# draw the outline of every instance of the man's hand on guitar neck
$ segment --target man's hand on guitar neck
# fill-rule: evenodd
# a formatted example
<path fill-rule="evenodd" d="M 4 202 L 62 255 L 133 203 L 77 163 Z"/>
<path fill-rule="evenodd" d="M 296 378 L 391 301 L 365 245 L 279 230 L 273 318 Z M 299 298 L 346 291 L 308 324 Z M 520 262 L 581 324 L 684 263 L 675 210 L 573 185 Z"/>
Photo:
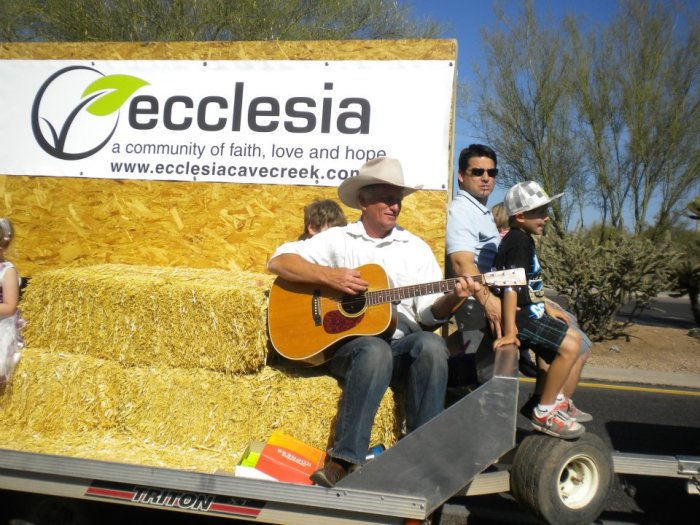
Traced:
<path fill-rule="evenodd" d="M 463 275 L 457 279 L 454 290 L 436 300 L 432 307 L 432 312 L 435 318 L 440 319 L 444 319 L 449 318 L 452 313 L 455 309 L 464 299 L 473 295 L 482 290 L 482 286 L 467 275 Z"/>
<path fill-rule="evenodd" d="M 496 338 L 502 337 L 502 321 L 501 304 L 500 300 L 495 294 L 491 293 L 487 286 L 483 286 L 475 295 L 475 299 L 484 307 L 486 320 L 493 336 Z M 463 251 L 453 253 L 449 256 L 454 272 L 458 274 L 476 275 L 480 273 L 476 263 L 476 259 L 474 253 Z"/>
<path fill-rule="evenodd" d="M 369 283 L 361 277 L 359 270 L 346 268 L 333 268 L 312 263 L 295 254 L 282 254 L 270 260 L 268 264 L 268 270 L 286 280 L 292 282 L 319 284 L 326 285 L 345 294 L 356 295 L 367 291 Z"/>

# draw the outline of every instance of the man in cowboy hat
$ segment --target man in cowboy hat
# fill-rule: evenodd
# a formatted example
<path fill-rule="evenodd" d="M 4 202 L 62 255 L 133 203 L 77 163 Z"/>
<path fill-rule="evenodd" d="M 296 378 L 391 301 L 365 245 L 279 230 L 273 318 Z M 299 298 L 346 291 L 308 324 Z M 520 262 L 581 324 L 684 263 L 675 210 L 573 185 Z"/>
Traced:
<path fill-rule="evenodd" d="M 342 380 L 343 390 L 336 422 L 334 438 L 326 465 L 310 477 L 316 483 L 330 488 L 357 466 L 365 463 L 373 421 L 384 393 L 390 385 L 403 383 L 406 395 L 406 428 L 409 433 L 443 410 L 447 377 L 447 349 L 444 339 L 422 327 L 436 327 L 445 322 L 462 299 L 479 290 L 479 284 L 470 279 L 460 277 L 453 291 L 445 294 L 425 295 L 401 300 L 397 308 L 397 327 L 389 339 L 378 336 L 359 336 L 341 345 L 330 360 L 330 371 Z M 430 248 L 426 243 L 396 224 L 404 197 L 420 189 L 405 185 L 401 164 L 394 158 L 378 157 L 361 166 L 357 176 L 345 180 L 338 188 L 338 196 L 345 205 L 361 210 L 360 220 L 345 226 L 331 228 L 305 241 L 284 244 L 278 248 L 268 263 L 268 270 L 286 280 L 328 286 L 343 294 L 357 295 L 366 292 L 370 285 L 356 268 L 373 262 L 383 267 L 393 287 L 409 286 L 442 280 L 442 272 Z"/>

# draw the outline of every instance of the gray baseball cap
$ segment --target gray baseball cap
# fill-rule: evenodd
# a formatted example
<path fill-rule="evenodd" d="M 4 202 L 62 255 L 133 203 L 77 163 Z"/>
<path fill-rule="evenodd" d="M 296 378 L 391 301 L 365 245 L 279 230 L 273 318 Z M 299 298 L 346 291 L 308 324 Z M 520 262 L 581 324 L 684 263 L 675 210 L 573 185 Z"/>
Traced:
<path fill-rule="evenodd" d="M 510 188 L 506 194 L 504 201 L 505 211 L 509 217 L 513 216 L 518 213 L 530 211 L 549 204 L 554 200 L 559 198 L 565 193 L 560 193 L 551 197 L 550 198 L 537 182 L 533 181 L 526 181 L 517 184 Z"/>

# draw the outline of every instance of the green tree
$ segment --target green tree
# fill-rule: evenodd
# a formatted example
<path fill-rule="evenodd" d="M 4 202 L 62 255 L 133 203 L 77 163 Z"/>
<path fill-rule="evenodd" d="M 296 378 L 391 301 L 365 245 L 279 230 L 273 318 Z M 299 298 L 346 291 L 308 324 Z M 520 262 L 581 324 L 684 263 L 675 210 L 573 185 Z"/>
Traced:
<path fill-rule="evenodd" d="M 482 130 L 485 140 L 497 150 L 500 164 L 505 168 L 501 181 L 508 186 L 523 180 L 537 180 L 550 195 L 567 191 L 567 198 L 554 204 L 554 226 L 561 233 L 569 221 L 571 208 L 567 204 L 575 196 L 582 192 L 581 151 L 577 141 L 576 121 L 571 111 L 573 102 L 570 86 L 569 72 L 572 58 L 571 50 L 565 39 L 547 23 L 541 25 L 534 11 L 533 2 L 525 3 L 522 17 L 514 22 L 508 21 L 503 13 L 497 14 L 505 29 L 483 31 L 482 35 L 486 48 L 486 70 L 481 75 L 482 92 L 478 96 L 478 129 Z"/>
<path fill-rule="evenodd" d="M 504 185 L 510 185 L 521 180 L 535 179 L 550 193 L 567 192 L 561 209 L 554 207 L 555 228 L 560 232 L 571 217 L 571 206 L 578 207 L 580 219 L 585 205 L 591 204 L 599 208 L 603 233 L 611 226 L 619 232 L 627 226 L 636 234 L 646 231 L 653 240 L 659 240 L 682 215 L 684 199 L 700 185 L 700 15 L 688 7 L 688 2 L 657 2 L 649 0 L 618 0 L 618 12 L 608 26 L 582 33 L 581 22 L 570 16 L 559 25 L 538 19 L 529 0 L 516 20 L 510 21 L 500 12 L 500 26 L 483 31 L 486 67 L 479 90 L 470 90 L 469 97 L 479 103 L 474 125 L 504 160 Z M 632 216 L 632 224 L 625 225 L 623 217 Z M 653 217 L 653 207 L 658 205 L 658 213 Z"/>
<path fill-rule="evenodd" d="M 619 2 L 619 13 L 608 27 L 582 38 L 575 23 L 568 24 L 575 54 L 576 73 L 575 90 L 578 114 L 584 125 L 581 137 L 592 178 L 591 186 L 598 189 L 597 201 L 604 221 L 620 231 L 623 227 L 624 209 L 630 209 L 633 219 L 632 229 L 637 235 L 647 228 L 647 224 L 651 219 L 650 237 L 658 241 L 682 214 L 682 203 L 688 193 L 697 188 L 700 163 L 700 27 L 697 14 L 663 2 L 626 0 Z M 659 212 L 653 219 L 649 217 L 651 200 L 658 197 Z"/>
<path fill-rule="evenodd" d="M 439 24 L 429 20 L 420 21 L 412 18 L 409 8 L 390 0 L 120 0 L 1 0 L 0 5 L 0 39 L 7 41 L 211 41 L 355 39 L 389 39 L 411 37 L 436 37 L 440 32 Z"/>
<path fill-rule="evenodd" d="M 32 18 L 28 15 L 23 3 L 12 0 L 0 0 L 0 41 L 18 41 L 25 40 L 27 35 L 33 33 L 32 24 Z"/>

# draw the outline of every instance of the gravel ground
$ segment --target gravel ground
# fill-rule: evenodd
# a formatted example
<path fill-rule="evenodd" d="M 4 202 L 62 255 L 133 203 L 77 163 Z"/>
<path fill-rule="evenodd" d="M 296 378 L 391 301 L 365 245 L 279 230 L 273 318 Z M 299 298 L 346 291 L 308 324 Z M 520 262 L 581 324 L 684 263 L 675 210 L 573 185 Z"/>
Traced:
<path fill-rule="evenodd" d="M 602 367 L 621 368 L 635 368 L 645 370 L 655 370 L 669 372 L 693 373 L 700 374 L 700 339 L 688 335 L 689 330 L 682 328 L 664 327 L 636 324 L 629 328 L 629 341 L 622 338 L 610 341 L 605 341 L 594 344 L 589 360 L 589 364 Z"/>

